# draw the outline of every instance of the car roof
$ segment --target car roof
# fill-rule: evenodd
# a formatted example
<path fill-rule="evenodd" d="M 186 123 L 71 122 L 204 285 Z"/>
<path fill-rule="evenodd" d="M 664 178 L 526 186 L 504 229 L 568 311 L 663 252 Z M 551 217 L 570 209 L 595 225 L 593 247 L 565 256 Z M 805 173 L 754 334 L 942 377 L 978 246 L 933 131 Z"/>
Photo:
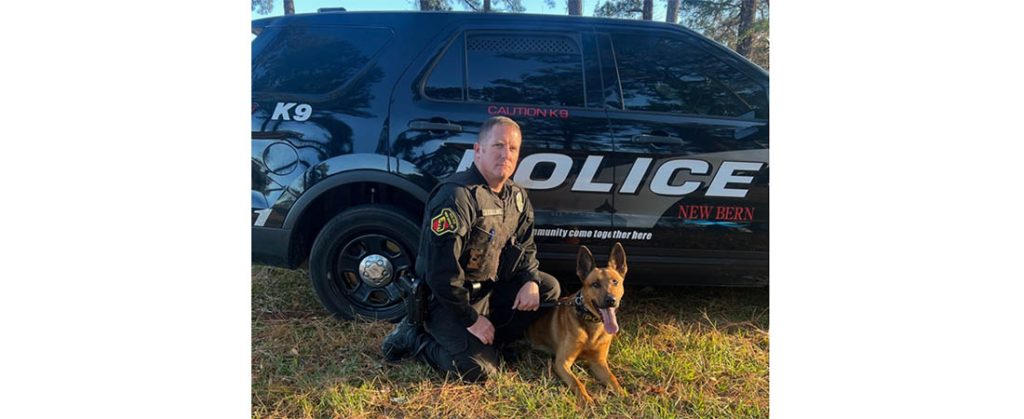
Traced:
<path fill-rule="evenodd" d="M 252 21 L 252 33 L 258 35 L 263 28 L 273 26 L 350 24 L 369 25 L 382 25 L 397 28 L 406 28 L 427 25 L 435 27 L 454 24 L 523 23 L 550 25 L 600 25 L 604 27 L 616 27 L 624 29 L 648 29 L 684 32 L 703 40 L 711 47 L 743 61 L 750 61 L 732 50 L 697 32 L 678 24 L 671 24 L 666 22 L 600 17 L 540 14 L 520 13 L 498 13 L 434 11 L 332 11 L 298 14 L 265 18 Z M 767 72 L 755 64 L 751 64 L 767 77 Z"/>
<path fill-rule="evenodd" d="M 356 22 L 385 24 L 411 20 L 423 21 L 466 22 L 536 22 L 574 24 L 596 24 L 635 27 L 646 27 L 688 31 L 693 32 L 680 25 L 665 22 L 599 17 L 520 13 L 483 13 L 479 12 L 419 11 L 324 11 L 326 12 L 307 13 L 258 19 L 253 21 L 253 25 L 262 27 L 277 23 L 284 25 L 301 22 L 307 24 L 352 23 Z"/>

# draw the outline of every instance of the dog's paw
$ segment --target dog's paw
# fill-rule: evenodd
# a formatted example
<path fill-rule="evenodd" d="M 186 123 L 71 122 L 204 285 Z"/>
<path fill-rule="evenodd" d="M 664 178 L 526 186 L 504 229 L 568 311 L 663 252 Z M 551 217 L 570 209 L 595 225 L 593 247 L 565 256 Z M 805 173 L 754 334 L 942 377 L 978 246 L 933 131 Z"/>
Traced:
<path fill-rule="evenodd" d="M 594 405 L 594 400 L 585 387 L 582 387 L 577 390 L 576 395 L 576 404 L 578 408 L 585 408 Z"/>

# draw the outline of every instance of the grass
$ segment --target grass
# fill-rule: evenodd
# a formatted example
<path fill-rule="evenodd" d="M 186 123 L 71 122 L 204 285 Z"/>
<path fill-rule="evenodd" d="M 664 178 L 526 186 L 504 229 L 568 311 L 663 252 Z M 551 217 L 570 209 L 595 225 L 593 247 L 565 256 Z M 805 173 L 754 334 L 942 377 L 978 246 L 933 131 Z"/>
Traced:
<path fill-rule="evenodd" d="M 252 417 L 257 418 L 378 418 L 442 418 L 517 417 L 574 418 L 582 416 L 629 417 L 759 418 L 768 416 L 768 289 L 741 289 L 642 287 L 628 287 L 618 316 L 621 330 L 610 351 L 611 368 L 631 397 L 622 398 L 604 390 L 581 363 L 573 368 L 596 401 L 583 413 L 576 409 L 572 393 L 557 377 L 548 372 L 546 355 L 524 348 L 520 363 L 503 369 L 485 384 L 464 384 L 438 374 L 421 362 L 407 361 L 396 367 L 383 364 L 379 351 L 381 339 L 392 329 L 392 324 L 343 321 L 333 318 L 318 304 L 304 272 L 253 265 L 252 272 Z M 560 276 L 566 296 L 577 288 L 573 277 Z"/>

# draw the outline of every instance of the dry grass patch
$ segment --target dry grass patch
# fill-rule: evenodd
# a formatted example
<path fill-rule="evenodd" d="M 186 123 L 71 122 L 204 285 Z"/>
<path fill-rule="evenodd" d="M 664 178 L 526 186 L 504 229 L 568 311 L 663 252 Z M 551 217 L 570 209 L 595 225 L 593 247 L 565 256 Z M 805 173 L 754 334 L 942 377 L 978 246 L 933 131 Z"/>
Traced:
<path fill-rule="evenodd" d="M 545 355 L 525 349 L 519 364 L 503 367 L 499 374 L 481 386 L 448 380 L 417 361 L 394 366 L 383 364 L 379 350 L 381 339 L 393 326 L 384 322 L 364 323 L 335 320 L 316 301 L 304 272 L 252 266 L 252 416 L 259 418 L 383 417 L 416 418 L 542 417 L 573 418 L 582 415 L 608 417 L 768 417 L 768 293 L 766 289 L 628 288 L 619 316 L 622 331 L 611 349 L 612 368 L 631 397 L 622 398 L 605 391 L 581 364 L 574 369 L 597 401 L 587 412 L 576 411 L 572 393 L 558 378 L 549 372 Z M 562 286 L 569 288 L 577 285 L 568 279 Z"/>

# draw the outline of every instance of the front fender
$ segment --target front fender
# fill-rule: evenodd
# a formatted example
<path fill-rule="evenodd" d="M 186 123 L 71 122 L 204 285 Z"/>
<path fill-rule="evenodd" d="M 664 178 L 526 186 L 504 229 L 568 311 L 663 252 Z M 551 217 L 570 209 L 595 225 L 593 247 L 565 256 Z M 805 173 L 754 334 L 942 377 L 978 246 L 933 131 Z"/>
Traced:
<path fill-rule="evenodd" d="M 277 217 L 284 229 L 293 229 L 309 204 L 322 194 L 332 189 L 346 184 L 363 182 L 380 183 L 395 187 L 405 191 L 422 201 L 426 201 L 431 185 L 426 179 L 417 173 L 403 170 L 403 173 L 389 172 L 388 167 L 396 167 L 397 160 L 378 154 L 349 154 L 326 160 L 312 167 L 299 179 L 295 181 L 275 204 L 271 218 Z"/>

